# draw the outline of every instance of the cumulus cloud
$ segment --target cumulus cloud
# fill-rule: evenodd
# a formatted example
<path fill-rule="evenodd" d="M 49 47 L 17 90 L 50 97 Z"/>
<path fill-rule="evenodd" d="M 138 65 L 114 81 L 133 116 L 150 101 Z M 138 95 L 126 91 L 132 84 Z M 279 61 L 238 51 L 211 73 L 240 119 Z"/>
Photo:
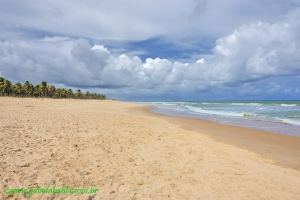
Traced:
<path fill-rule="evenodd" d="M 131 56 L 124 54 L 116 55 L 100 44 L 91 44 L 87 39 L 76 39 L 68 37 L 47 37 L 42 39 L 22 40 L 4 40 L 0 42 L 0 73 L 8 78 L 21 81 L 29 80 L 33 82 L 47 80 L 52 83 L 64 84 L 68 86 L 108 88 L 122 88 L 123 90 L 134 91 L 152 90 L 156 93 L 163 93 L 171 91 L 197 91 L 220 87 L 233 87 L 255 81 L 262 80 L 272 77 L 288 76 L 299 80 L 300 66 L 300 38 L 299 34 L 300 24 L 298 20 L 300 16 L 300 9 L 295 9 L 287 14 L 284 19 L 273 23 L 261 22 L 252 23 L 241 26 L 230 34 L 217 40 L 212 55 L 200 55 L 196 61 L 186 63 L 158 58 L 150 58 L 143 60 L 136 56 Z"/>

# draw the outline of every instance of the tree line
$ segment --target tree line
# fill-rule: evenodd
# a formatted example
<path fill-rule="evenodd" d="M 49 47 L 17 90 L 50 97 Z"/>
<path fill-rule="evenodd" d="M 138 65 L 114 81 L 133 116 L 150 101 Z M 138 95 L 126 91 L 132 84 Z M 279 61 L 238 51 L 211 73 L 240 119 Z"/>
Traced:
<path fill-rule="evenodd" d="M 2 77 L 0 77 L 0 96 L 5 96 L 26 97 L 38 97 L 59 98 L 68 98 L 89 99 L 106 99 L 106 96 L 102 94 L 88 92 L 88 91 L 84 93 L 79 89 L 75 92 L 72 91 L 72 89 L 64 88 L 57 88 L 54 86 L 49 84 L 45 81 L 44 81 L 39 84 L 34 85 L 28 81 L 22 84 L 23 83 L 18 82 L 14 84 L 10 81 Z"/>

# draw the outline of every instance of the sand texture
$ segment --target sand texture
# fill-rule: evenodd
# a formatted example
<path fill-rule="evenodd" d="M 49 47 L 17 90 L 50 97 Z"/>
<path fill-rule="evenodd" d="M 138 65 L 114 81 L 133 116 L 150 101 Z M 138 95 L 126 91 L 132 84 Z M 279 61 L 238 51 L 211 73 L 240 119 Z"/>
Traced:
<path fill-rule="evenodd" d="M 29 199 L 118 199 L 123 200 L 132 199 L 175 199 L 232 200 L 236 199 L 291 200 L 300 199 L 300 171 L 295 168 L 290 168 L 277 164 L 255 152 L 218 140 L 198 130 L 184 128 L 178 123 L 170 121 L 167 117 L 159 116 L 143 111 L 144 106 L 116 101 L 82 100 L 66 100 L 18 98 L 11 98 L 1 97 L 0 105 L 0 199 L 6 199 L 3 194 L 4 187 L 25 187 L 46 186 L 50 184 L 58 186 L 81 187 L 96 186 L 99 190 L 95 196 L 79 195 L 34 195 Z M 230 134 L 230 130 L 225 127 L 216 130 Z M 21 196 L 14 196 L 7 199 L 26 199 Z M 205 132 L 214 131 L 214 124 Z M 243 129 L 239 128 L 240 134 L 243 134 Z"/>

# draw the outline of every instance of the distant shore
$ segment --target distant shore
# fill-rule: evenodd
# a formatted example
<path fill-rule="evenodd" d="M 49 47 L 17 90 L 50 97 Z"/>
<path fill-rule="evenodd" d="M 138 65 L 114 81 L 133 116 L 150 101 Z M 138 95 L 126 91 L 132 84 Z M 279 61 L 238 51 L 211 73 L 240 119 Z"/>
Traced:
<path fill-rule="evenodd" d="M 109 100 L 98 101 L 94 100 L 17 98 L 1 97 L 0 102 L 0 156 L 0 199 L 5 199 L 3 192 L 6 187 L 41 187 L 50 185 L 76 187 L 95 187 L 99 190 L 92 199 L 229 199 L 299 199 L 300 193 L 300 139 L 292 136 L 284 136 L 266 132 L 226 125 L 222 125 L 208 121 L 177 117 L 171 117 L 149 112 L 149 107 L 142 105 Z M 34 195 L 29 199 L 48 199 L 52 197 L 48 195 Z M 70 195 L 56 195 L 55 197 L 73 199 Z M 87 196 L 77 196 L 74 198 L 87 199 Z"/>

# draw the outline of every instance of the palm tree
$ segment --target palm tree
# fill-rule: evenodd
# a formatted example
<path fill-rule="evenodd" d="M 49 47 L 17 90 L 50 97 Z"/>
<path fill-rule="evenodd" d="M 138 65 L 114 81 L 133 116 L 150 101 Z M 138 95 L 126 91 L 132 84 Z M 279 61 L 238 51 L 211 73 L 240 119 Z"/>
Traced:
<path fill-rule="evenodd" d="M 68 89 L 67 94 L 68 99 L 69 98 L 73 98 L 74 95 L 72 89 Z"/>
<path fill-rule="evenodd" d="M 51 97 L 55 97 L 56 88 L 55 87 L 51 85 L 52 86 L 48 86 L 48 96 Z"/>
<path fill-rule="evenodd" d="M 48 97 L 48 91 L 47 82 L 43 81 L 42 83 L 41 81 L 41 92 L 42 96 L 46 97 L 47 95 Z"/>
<path fill-rule="evenodd" d="M 63 98 L 71 98 L 92 99 L 106 99 L 105 95 L 95 93 L 91 93 L 87 91 L 84 95 L 79 88 L 75 94 L 74 94 L 72 90 L 73 89 L 60 88 L 56 88 L 53 86 L 44 81 L 39 84 L 35 85 L 35 86 L 28 81 L 26 81 L 22 86 L 22 83 L 18 82 L 14 85 L 8 80 L 2 77 L 0 77 L 0 96 L 19 96 L 24 97 L 22 96 L 31 97 L 42 97 Z"/>
<path fill-rule="evenodd" d="M 55 93 L 55 97 L 57 98 L 61 98 L 61 88 L 58 88 Z"/>
<path fill-rule="evenodd" d="M 8 80 L 4 80 L 3 85 L 3 89 L 4 95 L 10 96 L 12 93 L 12 85 L 10 81 Z"/>
<path fill-rule="evenodd" d="M 82 94 L 80 89 L 78 89 L 76 95 L 77 98 L 82 98 Z"/>
<path fill-rule="evenodd" d="M 87 91 L 84 96 L 86 97 L 84 98 L 90 98 L 91 94 Z"/>
<path fill-rule="evenodd" d="M 67 90 L 64 88 L 62 88 L 61 91 L 61 96 L 62 98 L 66 98 L 67 96 Z"/>
<path fill-rule="evenodd" d="M 34 86 L 28 81 L 26 81 L 23 85 L 23 91 L 25 96 L 33 96 L 34 92 Z"/>
<path fill-rule="evenodd" d="M 41 95 L 41 87 L 38 83 L 36 86 L 35 84 L 34 91 L 34 96 L 36 97 L 40 97 Z"/>
<path fill-rule="evenodd" d="M 5 79 L 2 77 L 0 77 L 0 95 L 4 95 L 4 83 Z"/>
<path fill-rule="evenodd" d="M 14 96 L 23 96 L 24 92 L 23 94 L 23 88 L 22 90 L 23 87 L 21 83 L 19 82 L 18 82 L 14 85 L 13 86 L 12 91 Z"/>

